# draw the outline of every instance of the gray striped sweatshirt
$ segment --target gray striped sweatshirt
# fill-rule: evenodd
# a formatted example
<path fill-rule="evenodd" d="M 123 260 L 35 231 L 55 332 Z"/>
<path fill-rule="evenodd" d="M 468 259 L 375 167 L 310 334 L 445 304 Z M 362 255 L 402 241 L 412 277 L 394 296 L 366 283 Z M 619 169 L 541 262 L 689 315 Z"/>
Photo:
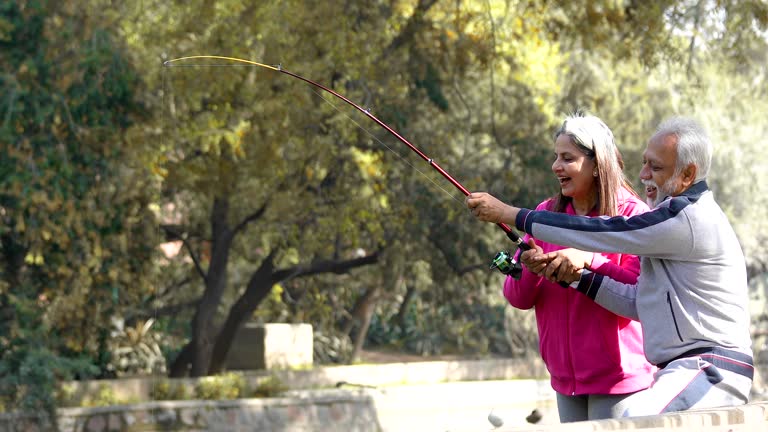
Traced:
<path fill-rule="evenodd" d="M 521 209 L 516 220 L 516 227 L 541 240 L 587 251 L 634 254 L 641 257 L 641 272 L 636 285 L 624 284 L 587 271 L 583 272 L 577 289 L 614 313 L 640 321 L 643 329 L 645 354 L 653 365 L 666 362 L 692 349 L 708 347 L 724 347 L 752 355 L 749 327 L 748 292 L 745 260 L 738 240 L 727 218 L 715 200 L 705 181 L 700 181 L 678 196 L 666 199 L 650 212 L 630 217 L 584 217 L 544 211 Z"/>

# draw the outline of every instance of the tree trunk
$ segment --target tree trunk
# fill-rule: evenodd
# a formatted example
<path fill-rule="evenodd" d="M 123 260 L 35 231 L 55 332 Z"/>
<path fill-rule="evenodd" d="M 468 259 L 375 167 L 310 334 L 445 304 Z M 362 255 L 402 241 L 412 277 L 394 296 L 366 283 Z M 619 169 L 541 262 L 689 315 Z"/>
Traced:
<path fill-rule="evenodd" d="M 364 310 L 371 301 L 375 290 L 374 288 L 369 288 L 359 297 L 358 297 L 349 314 L 342 322 L 340 326 L 340 331 L 346 335 L 352 337 L 354 328 L 360 324 L 363 320 Z"/>
<path fill-rule="evenodd" d="M 353 350 L 351 354 L 351 362 L 356 361 L 359 357 L 363 347 L 374 311 L 376 303 L 379 298 L 379 293 L 380 289 L 377 287 L 372 287 L 366 291 L 356 306 L 353 315 L 358 325 L 353 338 L 354 344 Z"/>
<path fill-rule="evenodd" d="M 416 294 L 416 290 L 411 286 L 407 286 L 405 295 L 399 307 L 398 311 L 396 315 L 396 322 L 399 328 L 401 335 L 405 335 L 406 331 L 406 318 L 409 305 L 412 300 Z"/>
<path fill-rule="evenodd" d="M 223 326 L 217 337 L 216 343 L 213 349 L 208 373 L 216 373 L 222 370 L 228 352 L 237 330 L 252 314 L 263 300 L 269 293 L 273 285 L 292 278 L 325 273 L 344 274 L 353 268 L 373 264 L 378 261 L 379 251 L 363 257 L 346 260 L 318 261 L 306 266 L 275 270 L 273 266 L 273 257 L 278 252 L 274 249 L 251 278 L 244 294 L 236 302 L 231 309 Z"/>
<path fill-rule="evenodd" d="M 0 273 L 4 273 L 4 278 L 12 287 L 21 285 L 20 277 L 24 264 L 24 257 L 26 256 L 28 249 L 19 243 L 15 241 L 11 235 L 1 235 L 0 240 L 1 261 L 2 270 Z M 12 306 L 7 295 L 0 295 L 0 322 L 4 326 L 8 323 L 16 322 L 18 319 L 16 307 Z"/>
<path fill-rule="evenodd" d="M 211 213 L 212 242 L 209 268 L 205 278 L 205 290 L 198 305 L 192 324 L 192 339 L 191 343 L 193 350 L 191 358 L 190 376 L 195 377 L 205 376 L 208 372 L 212 353 L 215 344 L 216 330 L 214 323 L 216 313 L 221 301 L 222 295 L 227 284 L 227 265 L 232 239 L 232 232 L 228 225 L 229 203 L 226 198 L 215 198 Z"/>
<path fill-rule="evenodd" d="M 385 273 L 382 282 L 368 289 L 357 301 L 351 313 L 354 323 L 357 324 L 357 330 L 352 334 L 353 344 L 353 349 L 350 360 L 354 361 L 358 359 L 364 345 L 377 302 L 382 298 L 382 294 L 387 293 L 391 295 L 396 293 L 402 280 L 405 265 L 405 261 L 403 255 L 396 253 L 390 253 L 386 255 L 384 265 L 389 271 Z M 353 328 L 348 326 L 350 331 Z"/>
<path fill-rule="evenodd" d="M 251 316 L 258 306 L 269 294 L 276 281 L 272 279 L 274 250 L 264 261 L 256 272 L 252 275 L 245 292 L 230 309 L 226 320 L 218 334 L 212 353 L 208 374 L 217 374 L 223 370 L 228 352 L 238 330 Z"/>
<path fill-rule="evenodd" d="M 194 349 L 192 345 L 192 341 L 189 341 L 182 349 L 173 362 L 169 369 L 169 378 L 179 378 L 187 376 L 189 372 L 189 367 L 192 362 L 192 354 Z"/>
<path fill-rule="evenodd" d="M 29 249 L 15 240 L 13 236 L 9 235 L 2 235 L 0 238 L 0 244 L 2 247 L 2 257 L 3 261 L 2 266 L 5 273 L 4 278 L 13 286 L 20 285 L 20 273 L 25 264 L 24 260 L 28 250 Z"/>

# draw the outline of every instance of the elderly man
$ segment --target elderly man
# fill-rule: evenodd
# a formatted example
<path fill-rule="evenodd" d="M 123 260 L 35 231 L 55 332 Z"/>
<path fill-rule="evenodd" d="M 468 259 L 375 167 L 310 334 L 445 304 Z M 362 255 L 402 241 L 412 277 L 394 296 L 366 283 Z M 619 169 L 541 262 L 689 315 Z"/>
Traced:
<path fill-rule="evenodd" d="M 624 416 L 650 415 L 690 409 L 739 405 L 747 402 L 752 384 L 753 368 L 749 323 L 746 266 L 738 240 L 728 220 L 716 202 L 705 180 L 711 163 L 712 145 L 704 129 L 696 121 L 685 118 L 672 118 L 662 123 L 646 145 L 640 175 L 652 211 L 632 217 L 592 218 L 518 208 L 503 203 L 487 193 L 472 193 L 466 197 L 466 204 L 475 216 L 482 221 L 509 223 L 539 239 L 588 251 L 635 254 L 641 257 L 641 272 L 636 285 L 624 284 L 591 272 L 585 263 L 562 263 L 536 249 L 526 251 L 525 262 L 547 277 L 561 280 L 612 312 L 642 322 L 646 358 L 659 368 L 651 387 L 628 398 L 622 404 Z"/>

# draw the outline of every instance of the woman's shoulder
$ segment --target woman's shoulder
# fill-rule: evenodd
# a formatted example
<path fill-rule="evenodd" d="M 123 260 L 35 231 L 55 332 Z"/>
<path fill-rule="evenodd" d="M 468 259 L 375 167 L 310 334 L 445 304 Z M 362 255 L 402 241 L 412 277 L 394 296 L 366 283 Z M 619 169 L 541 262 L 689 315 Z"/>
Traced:
<path fill-rule="evenodd" d="M 627 216 L 646 212 L 650 210 L 650 209 L 646 202 L 630 190 L 624 187 L 621 187 L 617 195 L 617 205 L 619 214 Z"/>
<path fill-rule="evenodd" d="M 534 209 L 538 211 L 542 210 L 549 211 L 553 211 L 555 204 L 555 198 L 551 197 L 551 198 L 546 199 L 537 205 L 536 209 Z"/>

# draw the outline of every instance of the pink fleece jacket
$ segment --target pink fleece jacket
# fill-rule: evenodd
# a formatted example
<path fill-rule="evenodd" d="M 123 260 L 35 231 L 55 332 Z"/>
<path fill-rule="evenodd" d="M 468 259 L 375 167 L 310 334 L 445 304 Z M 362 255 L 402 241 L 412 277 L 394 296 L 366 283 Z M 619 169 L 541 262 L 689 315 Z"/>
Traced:
<path fill-rule="evenodd" d="M 551 384 L 554 390 L 565 395 L 602 394 L 622 394 L 634 392 L 649 387 L 656 369 L 644 357 L 642 333 L 640 323 L 611 313 L 586 296 L 575 290 L 566 288 L 531 273 L 524 266 L 521 280 L 506 277 L 503 292 L 510 304 L 519 309 L 535 308 L 539 337 L 540 352 L 551 376 Z M 640 271 L 639 258 L 633 255 L 594 253 L 590 267 L 593 271 L 626 283 L 635 283 Z M 619 194 L 618 205 L 619 214 L 626 216 L 647 212 L 649 208 L 644 202 L 623 187 Z M 558 250 L 564 247 L 535 240 L 545 253 Z M 555 202 L 550 199 L 538 205 L 536 210 L 551 210 Z M 570 204 L 564 211 L 570 215 L 576 213 Z M 588 216 L 598 216 L 592 213 Z"/>

